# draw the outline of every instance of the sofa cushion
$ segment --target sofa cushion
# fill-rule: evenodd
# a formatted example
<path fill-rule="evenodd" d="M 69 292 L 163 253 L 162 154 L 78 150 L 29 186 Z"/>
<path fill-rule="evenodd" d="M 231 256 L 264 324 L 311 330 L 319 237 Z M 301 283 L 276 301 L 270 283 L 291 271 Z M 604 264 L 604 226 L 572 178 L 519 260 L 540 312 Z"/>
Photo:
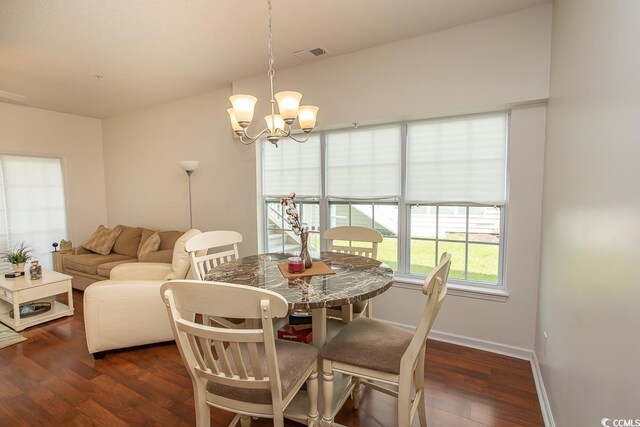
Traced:
<path fill-rule="evenodd" d="M 160 235 L 156 232 L 146 239 L 144 243 L 140 244 L 137 254 L 138 259 L 143 262 L 145 257 L 149 254 L 158 250 L 160 246 Z"/>
<path fill-rule="evenodd" d="M 142 233 L 142 228 L 138 227 L 131 227 L 123 225 L 118 225 L 114 228 L 122 230 L 120 234 L 115 241 L 112 250 L 112 252 L 133 257 L 137 257 L 138 251 L 140 244 Z"/>
<path fill-rule="evenodd" d="M 63 258 L 63 262 L 65 269 L 69 269 L 89 274 L 98 275 L 97 270 L 100 265 L 111 262 L 128 260 L 135 261 L 135 258 L 113 253 L 106 255 L 101 255 L 93 253 L 92 254 L 68 255 Z"/>
<path fill-rule="evenodd" d="M 166 263 L 171 264 L 173 255 L 173 249 L 168 249 L 166 250 L 160 250 L 149 253 L 138 259 L 139 262 Z"/>
<path fill-rule="evenodd" d="M 93 234 L 88 242 L 82 245 L 84 248 L 101 255 L 106 255 L 110 253 L 118 236 L 121 234 L 122 230 L 117 228 L 111 229 L 107 228 L 102 225 L 101 224 Z"/>
<path fill-rule="evenodd" d="M 125 263 L 131 263 L 136 262 L 136 259 L 130 259 L 128 260 L 123 260 L 110 262 L 102 264 L 100 264 L 97 268 L 97 274 L 102 277 L 105 278 L 110 278 L 110 274 L 112 269 L 118 265 Z"/>
<path fill-rule="evenodd" d="M 183 234 L 183 232 L 174 230 L 170 230 L 168 231 L 157 231 L 161 241 L 160 246 L 158 250 L 162 251 L 165 250 L 169 250 L 173 251 L 173 249 L 178 238 L 180 238 Z M 144 228 L 142 231 L 141 245 L 152 235 L 157 232 L 154 230 Z"/>
<path fill-rule="evenodd" d="M 173 252 L 172 265 L 172 272 L 166 276 L 165 280 L 180 280 L 186 277 L 190 267 L 190 260 L 189 253 L 185 250 L 186 243 L 190 238 L 201 233 L 201 231 L 196 229 L 191 229 L 185 233 L 176 241 Z"/>

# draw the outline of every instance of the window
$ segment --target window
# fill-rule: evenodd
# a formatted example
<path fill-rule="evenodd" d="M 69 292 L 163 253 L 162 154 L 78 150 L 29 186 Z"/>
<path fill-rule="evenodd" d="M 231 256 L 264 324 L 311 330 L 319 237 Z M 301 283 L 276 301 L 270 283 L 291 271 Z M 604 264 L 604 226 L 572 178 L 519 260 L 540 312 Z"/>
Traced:
<path fill-rule="evenodd" d="M 45 268 L 51 268 L 51 244 L 67 237 L 66 211 L 63 174 L 61 160 L 56 158 L 44 158 L 9 155 L 0 155 L 0 251 L 10 250 L 18 243 L 23 242 L 33 249 L 33 257 L 38 259 Z M 3 261 L 2 267 L 6 270 L 10 267 Z"/>
<path fill-rule="evenodd" d="M 295 191 L 299 196 L 302 221 L 309 224 L 312 235 L 310 245 L 317 249 L 326 247 L 320 236 L 326 228 L 344 225 L 357 225 L 378 229 L 385 238 L 378 250 L 378 258 L 393 268 L 399 276 L 424 276 L 434 267 L 443 251 L 452 253 L 453 259 L 450 281 L 468 285 L 493 286 L 502 284 L 503 231 L 506 201 L 506 174 L 508 113 L 501 112 L 420 121 L 327 132 L 313 136 L 305 145 L 283 140 L 277 149 L 269 144 L 263 144 L 263 195 L 266 213 L 266 251 L 288 252 L 298 250 L 297 240 L 291 238 L 279 204 L 279 198 Z"/>
<path fill-rule="evenodd" d="M 491 284 L 497 284 L 499 276 L 499 261 L 501 218 L 501 207 L 455 206 L 434 206 L 410 205 L 410 274 L 425 275 L 433 269 L 443 252 L 452 253 L 452 264 L 449 277 L 461 281 Z"/>

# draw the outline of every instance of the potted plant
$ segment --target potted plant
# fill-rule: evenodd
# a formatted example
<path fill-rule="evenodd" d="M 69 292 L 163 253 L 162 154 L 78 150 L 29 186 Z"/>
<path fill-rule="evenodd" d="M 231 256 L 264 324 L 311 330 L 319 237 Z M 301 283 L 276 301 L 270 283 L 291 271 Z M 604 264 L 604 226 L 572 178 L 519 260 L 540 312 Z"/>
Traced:
<path fill-rule="evenodd" d="M 2 258 L 11 264 L 13 268 L 14 272 L 24 272 L 25 263 L 30 259 L 32 249 L 26 246 L 24 242 L 21 242 L 16 245 L 12 251 L 8 251 L 3 254 Z"/>

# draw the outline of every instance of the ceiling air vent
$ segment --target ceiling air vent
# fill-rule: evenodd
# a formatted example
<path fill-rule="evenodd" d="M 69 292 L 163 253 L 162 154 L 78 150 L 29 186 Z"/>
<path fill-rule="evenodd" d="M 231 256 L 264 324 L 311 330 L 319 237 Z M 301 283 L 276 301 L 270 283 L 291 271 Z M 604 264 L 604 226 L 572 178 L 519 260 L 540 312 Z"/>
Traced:
<path fill-rule="evenodd" d="M 328 54 L 327 50 L 321 47 L 314 47 L 316 48 L 311 48 L 300 50 L 293 53 L 299 60 L 306 61 L 318 58 L 319 57 L 324 56 Z"/>

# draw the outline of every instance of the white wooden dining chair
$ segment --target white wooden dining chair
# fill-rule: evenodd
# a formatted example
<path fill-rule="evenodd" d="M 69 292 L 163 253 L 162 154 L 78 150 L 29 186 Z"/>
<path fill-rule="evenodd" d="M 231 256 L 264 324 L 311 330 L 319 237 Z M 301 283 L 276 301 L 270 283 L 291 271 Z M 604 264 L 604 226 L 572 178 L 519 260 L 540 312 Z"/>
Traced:
<path fill-rule="evenodd" d="M 353 226 L 341 226 L 328 229 L 324 232 L 323 236 L 328 242 L 328 251 L 352 254 L 377 259 L 378 244 L 383 241 L 383 236 L 379 231 L 365 227 Z M 363 316 L 372 317 L 373 304 L 371 299 L 346 305 L 336 308 L 327 308 L 327 316 L 341 319 L 344 323 L 348 323 L 355 317 Z"/>
<path fill-rule="evenodd" d="M 189 254 L 192 270 L 196 279 L 200 280 L 204 280 L 207 273 L 213 268 L 226 262 L 237 260 L 239 256 L 237 245 L 243 241 L 242 235 L 238 232 L 225 230 L 212 231 L 204 232 L 193 237 L 187 241 L 185 248 Z M 235 320 L 220 318 L 210 318 L 214 321 L 228 328 L 236 328 L 244 326 L 243 320 Z"/>
<path fill-rule="evenodd" d="M 353 391 L 353 408 L 358 409 L 360 402 L 360 383 L 398 398 L 398 427 L 410 427 L 417 411 L 420 427 L 426 427 L 426 413 L 424 393 L 424 373 L 426 342 L 428 334 L 440 309 L 447 292 L 446 284 L 451 262 L 451 255 L 444 252 L 439 263 L 428 276 L 423 286 L 423 293 L 427 295 L 427 302 L 415 333 L 370 318 L 357 318 L 347 325 L 320 351 L 323 362 L 323 397 L 325 402 L 332 401 L 334 372 L 339 372 L 353 377 L 356 382 Z M 331 426 L 333 422 L 332 408 L 326 406 L 322 418 L 322 426 Z M 393 385 L 396 389 L 392 389 L 379 384 Z"/>
<path fill-rule="evenodd" d="M 219 231 L 208 231 L 195 236 L 188 240 L 185 247 L 187 252 L 189 252 L 193 272 L 198 280 L 204 280 L 207 272 L 218 265 L 238 259 L 239 257 L 237 245 L 243 241 L 243 237 L 240 233 L 233 231 L 221 230 Z"/>
<path fill-rule="evenodd" d="M 237 413 L 230 426 L 234 426 L 240 421 L 243 427 L 249 427 L 252 417 L 272 418 L 275 426 L 280 427 L 284 425 L 284 410 L 306 381 L 310 409 L 306 419 L 300 420 L 313 427 L 318 419 L 317 399 L 318 395 L 317 366 L 318 350 L 313 346 L 296 342 L 275 340 L 273 319 L 287 316 L 288 304 L 284 297 L 272 291 L 248 286 L 217 282 L 187 281 L 165 281 L 160 291 L 168 311 L 174 335 L 184 362 L 191 378 L 194 392 L 196 417 L 196 426 L 201 427 L 210 426 L 210 406 Z M 192 320 L 192 313 L 201 314 L 203 318 L 211 315 L 219 317 L 237 317 L 243 319 L 252 319 L 258 327 L 251 329 L 231 329 L 200 324 Z"/>

